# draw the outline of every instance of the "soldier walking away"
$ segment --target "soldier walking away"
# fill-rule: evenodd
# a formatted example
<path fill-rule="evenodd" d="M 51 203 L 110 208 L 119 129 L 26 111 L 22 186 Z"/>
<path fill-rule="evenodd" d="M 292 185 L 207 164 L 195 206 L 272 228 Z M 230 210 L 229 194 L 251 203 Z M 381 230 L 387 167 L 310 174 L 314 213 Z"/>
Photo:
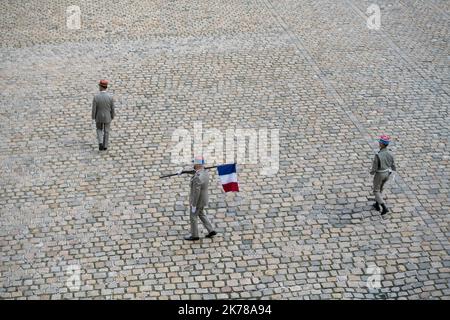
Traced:
<path fill-rule="evenodd" d="M 111 94 L 107 92 L 108 82 L 107 80 L 100 80 L 99 85 L 100 92 L 95 95 L 93 99 L 92 108 L 92 118 L 96 123 L 97 138 L 99 145 L 99 150 L 107 150 L 109 143 L 109 137 L 111 121 L 113 120 L 115 115 L 114 102 L 113 98 Z"/>
<path fill-rule="evenodd" d="M 204 208 L 208 205 L 208 193 L 209 175 L 207 171 L 204 167 L 205 162 L 203 157 L 197 157 L 193 160 L 195 173 L 190 181 L 190 195 L 189 199 L 190 205 L 190 218 L 191 234 L 184 237 L 185 240 L 190 241 L 199 240 L 198 227 L 198 217 L 201 220 L 208 233 L 205 237 L 211 238 L 217 234 L 204 212 Z"/>
<path fill-rule="evenodd" d="M 396 171 L 396 169 L 394 161 L 394 157 L 387 147 L 390 142 L 390 137 L 387 135 L 383 135 L 378 139 L 380 150 L 373 160 L 371 169 L 370 174 L 374 175 L 373 184 L 373 191 L 375 198 L 375 202 L 373 206 L 378 212 L 382 208 L 381 215 L 385 215 L 389 211 L 383 199 L 382 193 L 385 183 L 387 182 L 392 171 Z"/>

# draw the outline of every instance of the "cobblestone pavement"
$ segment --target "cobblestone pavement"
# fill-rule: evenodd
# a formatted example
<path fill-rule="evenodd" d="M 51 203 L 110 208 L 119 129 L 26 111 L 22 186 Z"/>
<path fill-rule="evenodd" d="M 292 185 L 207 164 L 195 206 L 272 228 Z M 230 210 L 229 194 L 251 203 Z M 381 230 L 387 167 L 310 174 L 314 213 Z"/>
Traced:
<path fill-rule="evenodd" d="M 367 28 L 367 10 L 373 0 L 254 0 L 64 1 L 7 1 L 0 3 L 0 88 L 0 226 L 0 298 L 81 298 L 212 299 L 217 298 L 298 299 L 450 299 L 449 190 L 449 1 L 376 0 L 381 10 L 381 30 Z M 170 158 L 173 131 L 180 128 L 193 130 L 193 121 L 201 121 L 205 129 L 250 128 L 279 129 L 280 158 L 278 174 L 271 177 L 258 174 L 259 165 L 241 165 L 238 175 L 242 191 L 238 194 L 223 194 L 216 173 L 211 173 L 209 214 L 220 235 L 189 244 L 181 239 L 188 231 L 188 176 L 159 180 L 159 175 L 177 170 Z M 399 176 L 388 187 L 389 214 L 383 218 L 371 208 L 371 176 L 367 173 L 376 147 L 375 137 L 383 132 L 392 135 Z M 113 121 L 110 150 L 100 153 L 96 145 L 94 128 L 90 120 L 90 103 L 100 78 L 108 78 L 117 103 L 117 118 Z M 66 27 L 66 7 L 77 4 L 81 10 L 81 29 L 72 31 Z M 380 277 L 380 286 L 370 286 Z"/>

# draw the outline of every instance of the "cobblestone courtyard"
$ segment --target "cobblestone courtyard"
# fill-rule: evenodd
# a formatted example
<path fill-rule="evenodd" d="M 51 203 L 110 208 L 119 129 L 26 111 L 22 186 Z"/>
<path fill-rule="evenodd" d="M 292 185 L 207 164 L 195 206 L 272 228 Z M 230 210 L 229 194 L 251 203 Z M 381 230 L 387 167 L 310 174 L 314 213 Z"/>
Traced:
<path fill-rule="evenodd" d="M 449 74 L 449 2 L 444 0 L 369 0 L 243 0 L 65 1 L 9 0 L 0 2 L 0 249 L 0 298 L 199 299 L 450 299 L 449 189 Z M 241 193 L 224 195 L 216 172 L 211 171 L 209 215 L 219 235 L 193 243 L 182 240 L 189 230 L 188 198 L 189 182 L 187 175 L 161 180 L 159 175 L 174 172 L 179 167 L 171 162 L 172 134 L 180 127 L 192 131 L 195 120 L 201 122 L 204 129 L 279 129 L 279 172 L 272 177 L 259 174 L 261 163 L 240 165 L 238 175 Z M 399 175 L 386 187 L 390 213 L 383 217 L 371 207 L 372 177 L 368 174 L 379 134 L 391 134 Z M 99 79 L 108 78 L 117 104 L 109 151 L 99 152 L 91 116 L 91 102 Z M 368 29 L 366 9 L 374 2 L 381 8 L 381 30 Z M 81 29 L 67 29 L 66 10 L 69 5 L 80 6 Z"/>

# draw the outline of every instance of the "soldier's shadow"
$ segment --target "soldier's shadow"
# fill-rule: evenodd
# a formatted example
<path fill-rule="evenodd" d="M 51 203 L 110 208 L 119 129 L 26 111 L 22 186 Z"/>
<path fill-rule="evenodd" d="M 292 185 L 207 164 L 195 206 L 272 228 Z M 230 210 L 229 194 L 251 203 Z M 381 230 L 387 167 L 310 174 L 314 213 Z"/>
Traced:
<path fill-rule="evenodd" d="M 346 226 L 352 224 L 352 222 L 350 218 L 343 218 L 338 214 L 332 214 L 329 219 L 328 221 L 330 225 L 336 228 L 341 228 Z"/>
<path fill-rule="evenodd" d="M 359 224 L 375 218 L 376 214 L 380 214 L 374 210 L 370 204 L 367 205 L 352 208 L 348 208 L 343 210 L 334 210 L 328 213 L 328 221 L 330 225 L 334 227 L 339 228 L 345 227 L 351 225 Z"/>
<path fill-rule="evenodd" d="M 239 207 L 242 203 L 243 199 L 243 197 L 238 194 L 221 194 L 217 199 L 217 200 L 213 202 L 213 201 L 210 202 L 208 207 L 213 210 L 224 209 L 225 211 L 225 215 L 228 217 L 232 217 L 236 216 L 245 215 L 241 211 Z"/>

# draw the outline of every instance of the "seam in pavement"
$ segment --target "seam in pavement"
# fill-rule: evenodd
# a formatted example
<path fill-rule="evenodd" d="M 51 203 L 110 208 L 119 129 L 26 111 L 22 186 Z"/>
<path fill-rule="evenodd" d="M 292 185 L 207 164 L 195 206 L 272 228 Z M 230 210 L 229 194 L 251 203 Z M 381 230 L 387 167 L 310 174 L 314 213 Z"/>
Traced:
<path fill-rule="evenodd" d="M 292 31 L 282 17 L 281 17 L 275 12 L 275 8 L 270 0 L 262 0 L 265 6 L 279 25 L 289 36 L 292 43 L 302 55 L 310 64 L 324 85 L 326 90 L 337 102 L 340 109 L 347 115 L 371 148 L 373 153 L 376 154 L 377 152 L 372 145 L 373 140 L 368 132 L 361 122 L 356 117 L 349 108 L 346 107 L 343 99 L 320 68 L 318 64 L 315 60 L 309 53 L 302 43 L 298 36 Z M 430 227 L 436 228 L 439 232 L 434 232 L 438 241 L 444 246 L 444 239 L 447 239 L 434 219 L 425 209 L 425 208 L 418 198 L 407 185 L 402 177 L 398 174 L 396 174 L 395 182 L 401 190 L 405 196 L 412 200 L 410 204 L 418 203 L 423 211 L 419 213 L 415 206 L 412 207 L 417 216 L 421 217 L 424 224 Z"/>
<path fill-rule="evenodd" d="M 426 4 L 427 4 L 436 11 L 441 13 L 442 14 L 448 19 L 450 19 L 450 15 L 445 12 L 445 11 L 440 8 L 430 0 L 416 0 L 413 5 L 417 4 L 417 2 L 421 1 Z"/>
<path fill-rule="evenodd" d="M 382 26 L 379 31 L 390 48 L 394 50 L 400 58 L 404 61 L 419 75 L 426 81 L 432 85 L 432 87 L 438 91 L 442 91 L 445 95 L 449 96 L 448 92 L 437 83 L 431 78 L 428 72 L 421 68 L 405 54 L 402 51 L 393 41 L 391 37 L 388 33 L 384 31 Z M 351 0 L 344 0 L 347 4 L 356 14 L 360 16 L 366 21 L 367 17 Z M 401 0 L 399 3 L 401 4 Z"/>

